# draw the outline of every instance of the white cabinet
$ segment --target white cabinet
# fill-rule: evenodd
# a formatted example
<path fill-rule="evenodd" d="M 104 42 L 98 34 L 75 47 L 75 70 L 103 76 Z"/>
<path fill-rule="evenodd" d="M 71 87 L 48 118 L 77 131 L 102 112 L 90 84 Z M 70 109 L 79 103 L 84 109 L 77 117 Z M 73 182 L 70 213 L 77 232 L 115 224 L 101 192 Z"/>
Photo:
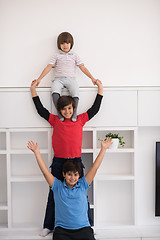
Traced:
<path fill-rule="evenodd" d="M 138 92 L 138 126 L 160 126 L 160 106 L 159 108 L 160 100 L 160 90 L 143 90 L 139 91 Z"/>
<path fill-rule="evenodd" d="M 99 169 L 94 182 L 95 184 L 95 227 L 98 229 L 104 229 L 117 226 L 131 226 L 135 225 L 136 217 L 135 210 L 135 167 L 136 135 L 136 128 L 102 128 L 104 129 L 96 128 L 96 139 L 103 139 L 108 132 L 119 133 L 119 136 L 123 136 L 126 144 L 123 148 L 113 149 L 108 149 L 103 160 L 102 164 Z M 97 152 L 100 146 L 100 141 L 97 141 Z"/>
<path fill-rule="evenodd" d="M 7 151 L 6 140 L 7 138 L 5 130 L 0 129 L 0 226 L 4 227 L 8 227 L 8 207 L 7 190 L 7 184 L 8 180 L 7 175 Z"/>
<path fill-rule="evenodd" d="M 89 201 L 91 205 L 92 213 L 94 220 L 94 227 L 95 231 L 99 229 L 107 229 L 111 227 L 128 226 L 134 226 L 136 222 L 136 217 L 135 208 L 136 204 L 135 199 L 135 165 L 136 160 L 135 156 L 136 150 L 136 139 L 137 129 L 132 127 L 120 127 L 116 128 L 106 127 L 96 127 L 98 128 L 90 127 L 91 128 L 85 127 L 83 133 L 82 160 L 85 166 L 85 173 L 89 170 L 97 156 L 100 149 L 100 145 L 101 141 L 97 139 L 103 139 L 108 132 L 119 133 L 119 136 L 124 136 L 125 145 L 123 148 L 119 147 L 116 149 L 108 149 L 106 153 L 103 161 L 98 171 L 90 190 L 89 189 L 88 195 Z"/>
<path fill-rule="evenodd" d="M 98 127 L 105 126 L 137 126 L 137 91 L 135 90 L 117 90 L 119 89 L 114 90 L 110 89 L 111 90 L 105 89 L 104 90 L 104 98 L 103 96 L 102 104 L 100 110 L 96 116 L 87 123 L 87 126 L 94 126 Z M 87 110 L 92 105 L 96 95 L 96 91 L 90 90 L 85 90 L 81 89 L 80 95 L 79 112 L 81 113 Z"/>
<path fill-rule="evenodd" d="M 38 167 L 33 153 L 26 148 L 28 140 L 32 140 L 39 143 L 42 155 L 48 167 L 52 161 L 51 142 L 51 128 L 20 128 L 18 129 L 4 129 L 0 131 L 1 140 L 0 149 L 0 163 L 2 167 L 0 169 L 0 187 L 2 194 L 0 196 L 0 213 L 1 219 L 0 226 L 17 229 L 28 228 L 36 228 L 42 225 L 44 216 L 49 187 L 45 181 Z M 85 173 L 89 170 L 98 154 L 100 147 L 100 142 L 97 138 L 103 138 L 108 131 L 117 132 L 122 136 L 123 134 L 126 143 L 125 147 L 114 150 L 107 150 L 104 160 L 91 187 L 88 192 L 88 198 L 91 206 L 91 210 L 94 221 L 94 225 L 95 229 L 103 228 L 104 229 L 109 226 L 130 225 L 134 225 L 135 221 L 134 216 L 134 196 L 135 192 L 134 185 L 135 177 L 134 173 L 135 135 L 136 129 L 132 128 L 101 128 L 85 127 L 83 133 L 82 160 L 85 166 Z"/>
<path fill-rule="evenodd" d="M 0 132 L 0 199 L 0 228 L 8 227 L 9 228 L 31 228 L 38 227 L 41 225 L 46 205 L 46 201 L 48 193 L 49 188 L 42 175 L 37 165 L 36 160 L 32 152 L 27 148 L 27 144 L 28 140 L 32 140 L 39 143 L 41 150 L 42 155 L 48 167 L 51 161 L 51 128 L 22 129 L 1 129 Z"/>
<path fill-rule="evenodd" d="M 88 122 L 86 126 L 96 126 L 94 127 L 103 126 L 137 126 L 137 90 L 120 90 L 104 89 L 104 95 L 101 106 L 100 110 L 96 116 Z M 0 103 L 1 115 L 0 128 L 14 128 L 37 127 L 49 127 L 49 123 L 47 123 L 44 119 L 40 118 L 35 109 L 31 96 L 29 89 L 25 89 L 19 90 L 12 91 L 0 91 Z M 89 89 L 80 89 L 80 98 L 78 110 L 78 113 L 82 113 L 87 111 L 93 104 L 97 93 L 97 87 Z M 48 109 L 52 113 L 56 114 L 55 106 L 53 106 L 51 94 L 50 89 L 44 90 L 39 88 L 37 91 L 40 98 L 44 107 Z M 63 94 L 67 93 L 65 90 Z"/>
<path fill-rule="evenodd" d="M 102 238 L 97 235 L 97 239 L 119 239 L 118 235 L 108 235 L 108 230 L 129 229 L 134 229 L 137 225 L 137 202 L 136 194 L 137 178 L 136 174 L 138 165 L 136 144 L 137 140 L 137 126 L 156 126 L 160 126 L 160 117 L 158 107 L 160 100 L 160 92 L 155 90 L 150 90 L 146 91 L 137 89 L 119 88 L 105 88 L 101 109 L 95 117 L 85 125 L 83 133 L 82 154 L 82 160 L 85 166 L 85 173 L 89 170 L 93 163 L 100 149 L 100 139 L 104 138 L 107 132 L 113 132 L 118 133 L 123 136 L 126 143 L 125 147 L 114 150 L 107 150 L 101 166 L 99 169 L 92 185 L 88 192 L 88 198 L 91 205 L 91 210 L 94 221 L 94 228 L 95 232 L 106 230 L 106 237 Z M 51 142 L 52 129 L 48 123 L 38 115 L 32 101 L 29 89 L 13 90 L 0 91 L 0 106 L 1 110 L 0 133 L 0 229 L 5 230 L 9 229 L 14 231 L 33 230 L 38 229 L 36 237 L 43 222 L 49 187 L 45 181 L 38 167 L 33 154 L 26 147 L 28 140 L 33 140 L 39 143 L 42 155 L 49 168 L 53 156 Z M 92 88 L 90 90 L 81 88 L 80 91 L 79 113 L 85 112 L 93 104 L 96 94 L 96 89 Z M 49 110 L 55 113 L 51 97 L 51 93 L 49 89 L 38 89 L 38 92 L 44 106 Z M 132 237 L 138 240 L 145 234 L 134 235 L 132 231 L 131 235 L 125 235 L 125 239 Z M 153 239 L 158 240 L 159 233 Z"/>
<path fill-rule="evenodd" d="M 30 91 L 29 90 L 25 90 L 17 91 L 19 90 L 15 91 L 0 91 L 0 105 L 1 113 L 0 128 L 10 128 L 37 127 L 49 127 L 49 124 L 37 114 L 32 100 Z M 51 96 L 50 92 L 46 91 L 41 92 L 40 90 L 40 97 L 45 107 L 49 110 L 51 109 Z"/>

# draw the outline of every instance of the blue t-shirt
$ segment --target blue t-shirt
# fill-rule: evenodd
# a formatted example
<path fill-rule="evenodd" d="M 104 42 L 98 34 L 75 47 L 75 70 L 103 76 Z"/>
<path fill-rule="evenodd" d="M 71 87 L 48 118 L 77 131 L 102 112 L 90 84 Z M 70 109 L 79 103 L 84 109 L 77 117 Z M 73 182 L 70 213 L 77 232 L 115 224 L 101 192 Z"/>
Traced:
<path fill-rule="evenodd" d="M 88 218 L 88 208 L 87 191 L 89 187 L 85 177 L 81 177 L 76 184 L 72 189 L 66 185 L 65 181 L 62 182 L 56 178 L 55 179 L 52 188 L 53 193 L 54 191 L 55 209 L 55 227 L 59 226 L 66 229 L 79 229 L 85 227 L 90 226 L 90 224 Z"/>

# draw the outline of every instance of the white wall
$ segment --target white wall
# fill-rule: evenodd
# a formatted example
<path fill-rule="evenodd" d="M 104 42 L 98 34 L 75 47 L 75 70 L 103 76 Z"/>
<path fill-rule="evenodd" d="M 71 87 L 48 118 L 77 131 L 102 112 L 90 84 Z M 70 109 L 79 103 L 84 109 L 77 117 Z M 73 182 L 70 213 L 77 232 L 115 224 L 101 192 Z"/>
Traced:
<path fill-rule="evenodd" d="M 0 87 L 28 87 L 32 79 L 36 78 L 47 64 L 51 56 L 56 50 L 56 39 L 58 34 L 63 31 L 70 31 L 74 37 L 75 41 L 74 51 L 78 53 L 84 61 L 86 65 L 94 76 L 102 80 L 105 86 L 160 86 L 160 23 L 160 0 L 83 0 L 79 1 L 73 0 L 62 1 L 56 0 L 0 0 L 0 27 L 1 31 L 0 46 Z M 78 70 L 77 76 L 80 86 L 92 86 L 91 82 Z M 53 71 L 43 81 L 41 86 L 50 86 L 50 81 L 53 77 Z"/>

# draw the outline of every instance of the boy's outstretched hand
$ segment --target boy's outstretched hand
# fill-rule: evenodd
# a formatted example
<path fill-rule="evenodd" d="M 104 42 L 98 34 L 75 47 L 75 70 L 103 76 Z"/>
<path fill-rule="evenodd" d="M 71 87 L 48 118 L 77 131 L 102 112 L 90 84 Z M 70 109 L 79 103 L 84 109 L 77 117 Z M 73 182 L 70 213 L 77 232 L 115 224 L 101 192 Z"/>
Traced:
<path fill-rule="evenodd" d="M 32 141 L 28 141 L 27 147 L 32 151 L 34 152 L 39 151 L 39 147 L 37 142 L 36 144 Z"/>
<path fill-rule="evenodd" d="M 97 81 L 102 84 L 102 82 L 98 79 L 92 78 L 92 82 L 94 85 L 98 85 L 96 83 Z"/>
<path fill-rule="evenodd" d="M 98 90 L 98 94 L 103 95 L 103 86 L 100 80 L 97 79 L 95 83 L 96 86 L 97 84 Z"/>
<path fill-rule="evenodd" d="M 106 140 L 103 139 L 101 143 L 101 149 L 103 150 L 104 148 L 105 151 L 111 146 L 113 142 L 112 143 L 112 138 L 108 137 L 107 136 Z"/>
<path fill-rule="evenodd" d="M 34 89 L 37 85 L 36 79 L 35 81 L 34 79 L 31 83 L 31 88 L 34 87 Z"/>

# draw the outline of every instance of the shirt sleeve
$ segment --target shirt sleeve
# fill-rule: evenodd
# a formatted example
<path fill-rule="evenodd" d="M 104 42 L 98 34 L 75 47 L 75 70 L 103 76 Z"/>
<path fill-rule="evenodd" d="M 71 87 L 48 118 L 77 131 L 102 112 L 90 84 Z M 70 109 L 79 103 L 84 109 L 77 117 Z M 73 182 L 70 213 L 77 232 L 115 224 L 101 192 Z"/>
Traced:
<path fill-rule="evenodd" d="M 54 66 L 55 66 L 57 59 L 57 55 L 55 55 L 57 54 L 53 55 L 48 64 L 50 64 Z"/>
<path fill-rule="evenodd" d="M 101 105 L 101 103 L 103 96 L 99 94 L 97 94 L 96 98 L 94 102 L 94 103 L 90 109 L 89 108 L 87 112 L 89 119 L 89 120 L 95 116 L 99 110 Z"/>
<path fill-rule="evenodd" d="M 81 124 L 83 127 L 88 120 L 89 122 L 89 118 L 87 112 L 79 115 L 78 116 L 79 119 L 78 120 L 80 119 Z"/>
<path fill-rule="evenodd" d="M 32 98 L 38 113 L 38 114 L 46 120 L 48 121 L 50 116 L 50 112 L 45 108 L 43 106 L 40 100 L 39 96 L 34 97 Z"/>
<path fill-rule="evenodd" d="M 83 65 L 85 64 L 83 62 L 77 54 L 75 54 L 75 62 L 76 66 Z"/>
<path fill-rule="evenodd" d="M 88 185 L 88 183 L 84 175 L 81 179 L 84 189 L 87 190 L 92 186 Z"/>
<path fill-rule="evenodd" d="M 55 192 L 58 188 L 59 184 L 63 183 L 55 177 L 54 179 L 53 186 L 52 185 L 51 190 Z"/>

